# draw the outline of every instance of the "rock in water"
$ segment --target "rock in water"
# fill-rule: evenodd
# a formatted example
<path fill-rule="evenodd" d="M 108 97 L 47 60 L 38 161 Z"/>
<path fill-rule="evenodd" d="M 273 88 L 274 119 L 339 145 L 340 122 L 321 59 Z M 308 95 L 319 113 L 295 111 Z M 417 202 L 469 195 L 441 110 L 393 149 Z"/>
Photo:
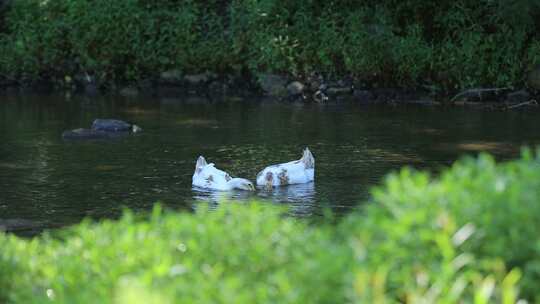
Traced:
<path fill-rule="evenodd" d="M 206 73 L 187 75 L 183 78 L 186 82 L 193 86 L 198 85 L 209 82 L 210 81 L 218 77 L 217 76 L 216 74 L 210 73 Z"/>
<path fill-rule="evenodd" d="M 95 119 L 93 123 L 92 124 L 91 129 L 94 130 L 112 132 L 128 132 L 132 130 L 132 124 L 120 120 L 110 119 Z"/>
<path fill-rule="evenodd" d="M 353 91 L 353 95 L 358 102 L 363 103 L 368 103 L 375 102 L 375 97 L 370 91 L 366 90 L 360 90 L 355 90 Z"/>
<path fill-rule="evenodd" d="M 287 86 L 287 90 L 290 96 L 291 95 L 298 95 L 302 94 L 305 90 L 305 85 L 298 81 L 294 81 Z"/>
<path fill-rule="evenodd" d="M 129 87 L 126 87 L 122 88 L 119 92 L 120 95 L 126 97 L 134 97 L 138 95 L 139 94 L 139 90 L 135 87 L 127 86 Z"/>
<path fill-rule="evenodd" d="M 68 140 L 84 140 L 107 139 L 111 139 L 118 138 L 134 133 L 140 132 L 143 130 L 136 125 L 125 122 L 120 120 L 110 119 L 96 119 L 92 124 L 91 128 L 89 129 L 80 128 L 72 130 L 64 131 L 62 134 L 62 138 Z"/>
<path fill-rule="evenodd" d="M 336 96 L 341 95 L 350 95 L 353 93 L 353 89 L 350 87 L 342 86 L 344 87 L 332 87 L 328 88 L 326 92 L 328 93 L 328 95 Z"/>
<path fill-rule="evenodd" d="M 270 74 L 263 74 L 259 76 L 259 84 L 262 89 L 266 95 L 276 97 L 282 97 L 287 94 L 287 90 L 286 86 L 288 81 L 283 77 L 278 75 Z"/>
<path fill-rule="evenodd" d="M 11 232 L 27 230 L 35 229 L 39 227 L 41 223 L 28 220 L 24 219 L 4 219 L 0 218 L 0 232 Z"/>
<path fill-rule="evenodd" d="M 525 90 L 521 90 L 507 94 L 506 101 L 512 103 L 519 103 L 526 102 L 530 100 L 531 100 L 531 95 Z"/>
<path fill-rule="evenodd" d="M 177 84 L 181 83 L 182 79 L 182 72 L 179 70 L 174 69 L 176 70 L 171 70 L 165 71 L 160 74 L 160 80 L 162 83 L 169 84 Z"/>

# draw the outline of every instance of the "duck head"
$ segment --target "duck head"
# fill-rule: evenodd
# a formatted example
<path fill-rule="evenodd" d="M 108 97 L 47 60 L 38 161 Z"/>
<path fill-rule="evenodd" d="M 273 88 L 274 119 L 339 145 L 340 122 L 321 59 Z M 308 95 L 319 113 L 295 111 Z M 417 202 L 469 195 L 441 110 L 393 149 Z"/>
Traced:
<path fill-rule="evenodd" d="M 246 179 L 242 178 L 233 178 L 227 183 L 230 185 L 231 189 L 235 189 L 249 191 L 255 191 L 255 188 L 252 182 Z"/>

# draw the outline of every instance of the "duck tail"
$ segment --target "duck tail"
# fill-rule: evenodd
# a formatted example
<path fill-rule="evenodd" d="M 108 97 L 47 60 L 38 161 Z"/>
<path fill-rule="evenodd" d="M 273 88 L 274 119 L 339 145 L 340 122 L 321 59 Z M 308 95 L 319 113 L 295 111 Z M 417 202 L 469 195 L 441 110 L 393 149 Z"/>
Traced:
<path fill-rule="evenodd" d="M 301 160 L 305 165 L 306 169 L 314 168 L 315 164 L 315 160 L 312 154 L 308 148 L 306 147 L 307 148 L 303 151 L 303 155 L 301 159 Z"/>
<path fill-rule="evenodd" d="M 203 167 L 207 165 L 207 163 L 204 157 L 203 156 L 199 156 L 196 163 L 196 172 L 199 173 L 202 169 Z"/>

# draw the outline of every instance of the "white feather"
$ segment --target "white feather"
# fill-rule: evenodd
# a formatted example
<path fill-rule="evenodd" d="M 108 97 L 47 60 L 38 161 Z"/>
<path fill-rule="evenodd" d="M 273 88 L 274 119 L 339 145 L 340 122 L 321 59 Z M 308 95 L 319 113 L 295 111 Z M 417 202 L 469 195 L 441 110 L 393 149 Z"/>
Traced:
<path fill-rule="evenodd" d="M 213 163 L 207 164 L 204 158 L 201 155 L 197 161 L 195 171 L 192 178 L 192 185 L 197 187 L 214 190 L 226 191 L 234 189 L 245 190 L 254 190 L 254 186 L 249 180 L 241 178 L 232 178 L 229 174 L 224 171 L 217 169 Z"/>
<path fill-rule="evenodd" d="M 301 159 L 285 163 L 274 165 L 267 167 L 258 173 L 256 181 L 257 185 L 274 186 L 282 186 L 286 185 L 307 183 L 314 180 L 314 175 L 315 161 L 311 153 L 308 148 L 306 148 Z"/>

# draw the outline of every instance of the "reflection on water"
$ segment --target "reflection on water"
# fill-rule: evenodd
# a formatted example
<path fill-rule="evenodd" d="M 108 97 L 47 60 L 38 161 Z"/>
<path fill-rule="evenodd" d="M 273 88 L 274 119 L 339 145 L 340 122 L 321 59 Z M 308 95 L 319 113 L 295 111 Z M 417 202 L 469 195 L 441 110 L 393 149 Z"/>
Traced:
<path fill-rule="evenodd" d="M 370 187 L 379 183 L 384 175 L 403 166 L 437 169 L 449 164 L 463 154 L 486 150 L 503 159 L 516 157 L 520 146 L 540 143 L 540 112 L 508 112 L 412 107 L 365 107 L 353 103 L 303 104 L 281 104 L 271 100 L 233 99 L 208 103 L 195 98 L 176 97 L 168 99 L 82 98 L 75 96 L 68 100 L 60 96 L 0 96 L 0 222 L 20 227 L 19 223 L 38 223 L 29 225 L 37 230 L 71 224 L 87 216 L 98 218 L 118 216 L 124 207 L 139 210 L 149 210 L 156 201 L 162 201 L 169 209 L 192 210 L 202 201 L 211 203 L 214 207 L 225 201 L 263 199 L 271 203 L 289 206 L 291 214 L 302 217 L 322 214 L 327 207 L 337 213 L 349 212 L 368 197 Z M 315 183 L 276 188 L 271 191 L 259 189 L 255 192 L 212 192 L 191 189 L 191 181 L 196 159 L 200 155 L 231 175 L 255 180 L 256 174 L 267 165 L 299 159 L 306 145 L 312 151 L 316 160 Z M 112 141 L 68 142 L 61 140 L 63 130 L 89 126 L 95 118 L 116 118 L 135 122 L 145 130 L 142 134 Z"/>
<path fill-rule="evenodd" d="M 282 187 L 276 187 L 269 189 L 262 187 L 258 187 L 256 192 L 244 191 L 219 191 L 206 189 L 198 187 L 193 187 L 193 198 L 195 202 L 204 201 L 208 203 L 211 209 L 216 208 L 221 203 L 225 203 L 233 201 L 244 201 L 256 199 L 261 199 L 290 205 L 290 214 L 300 217 L 304 217 L 312 215 L 316 209 L 316 199 L 315 182 L 293 185 Z M 195 203 L 195 209 L 197 204 Z"/>
<path fill-rule="evenodd" d="M 476 141 L 478 142 L 447 143 L 443 143 L 439 145 L 440 149 L 444 150 L 453 149 L 459 150 L 465 153 L 470 152 L 488 152 L 496 155 L 501 154 L 503 155 L 508 154 L 516 154 L 520 151 L 520 146 L 511 143 L 505 142 Z"/>
<path fill-rule="evenodd" d="M 255 198 L 254 193 L 249 191 L 221 191 L 206 189 L 198 187 L 192 187 L 193 194 L 193 198 L 195 202 L 203 201 L 209 203 L 210 206 L 216 206 L 220 203 L 223 202 L 239 200 L 246 200 Z"/>
<path fill-rule="evenodd" d="M 258 196 L 264 199 L 285 203 L 290 205 L 290 211 L 294 216 L 304 217 L 312 215 L 316 210 L 315 201 L 316 203 L 316 197 L 315 182 L 312 182 L 304 184 L 290 185 L 283 187 L 275 187 L 271 189 L 265 189 L 265 187 L 260 187 L 259 189 Z"/>
<path fill-rule="evenodd" d="M 310 183 L 290 185 L 282 187 L 274 187 L 270 189 L 263 187 L 259 187 L 259 197 L 273 199 L 277 201 L 286 202 L 313 202 L 316 194 L 315 189 L 315 182 L 310 182 Z"/>

